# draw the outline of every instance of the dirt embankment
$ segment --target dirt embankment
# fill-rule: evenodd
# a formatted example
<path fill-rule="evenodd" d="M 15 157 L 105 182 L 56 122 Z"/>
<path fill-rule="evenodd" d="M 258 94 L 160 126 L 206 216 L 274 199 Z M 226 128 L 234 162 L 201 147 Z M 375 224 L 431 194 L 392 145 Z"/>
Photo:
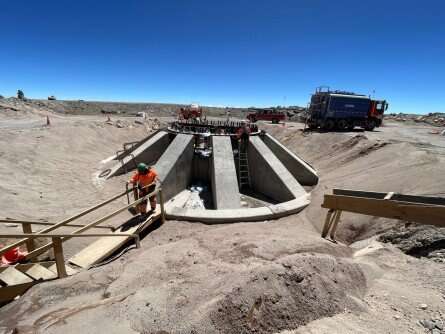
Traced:
<path fill-rule="evenodd" d="M 293 124 L 289 127 L 275 126 L 267 126 L 267 130 L 278 138 L 289 148 L 314 166 L 320 175 L 319 185 L 311 192 L 312 200 L 311 204 L 305 212 L 307 216 L 320 231 L 326 211 L 320 208 L 324 193 L 332 193 L 332 188 L 337 188 L 383 192 L 395 192 L 409 194 L 443 196 L 445 187 L 445 178 L 439 176 L 445 174 L 445 148 L 394 139 L 384 134 L 385 129 L 381 128 L 382 133 L 375 132 L 329 133 L 322 133 L 314 132 L 307 134 L 293 128 Z M 397 223 L 393 220 L 343 213 L 338 235 L 340 239 L 348 243 L 360 239 L 369 237 L 392 227 Z"/>
<path fill-rule="evenodd" d="M 443 155 L 410 143 L 373 138 L 364 133 L 316 133 L 306 136 L 296 129 L 281 126 L 266 126 L 269 131 L 318 170 L 321 182 L 313 191 L 311 205 L 300 214 L 273 221 L 217 225 L 170 221 L 152 232 L 142 242 L 142 248 L 130 251 L 110 264 L 77 274 L 69 278 L 37 285 L 17 300 L 3 307 L 0 314 L 0 328 L 21 333 L 169 333 L 283 333 L 424 333 L 424 328 L 416 321 L 436 318 L 442 324 L 444 264 L 420 258 L 411 258 L 391 246 L 365 241 L 354 248 L 321 239 L 318 231 L 324 219 L 325 210 L 319 209 L 323 194 L 334 187 L 410 193 L 443 192 Z M 0 132 L 2 161 L 0 185 L 4 191 L 0 209 L 12 217 L 25 212 L 25 218 L 45 217 L 50 218 L 65 217 L 121 190 L 124 177 L 99 185 L 94 178 L 99 162 L 113 154 L 124 142 L 142 138 L 146 133 L 146 128 L 136 126 L 119 128 L 105 123 L 105 118 L 65 116 L 56 119 L 51 126 L 7 127 L 10 117 L 4 117 L 6 130 Z M 346 241 L 356 240 L 385 229 L 390 226 L 383 220 L 344 214 L 339 237 Z M 41 108 L 33 115 L 39 123 L 44 119 Z M 74 251 L 82 245 L 71 244 Z M 426 308 L 417 306 L 427 302 Z M 25 170 L 34 171 L 24 175 Z"/>

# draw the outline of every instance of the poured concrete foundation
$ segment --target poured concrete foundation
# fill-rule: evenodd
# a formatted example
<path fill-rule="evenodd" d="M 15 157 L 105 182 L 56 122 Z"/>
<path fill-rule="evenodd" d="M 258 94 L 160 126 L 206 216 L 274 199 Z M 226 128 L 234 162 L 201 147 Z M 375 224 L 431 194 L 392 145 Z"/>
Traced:
<path fill-rule="evenodd" d="M 306 194 L 306 192 L 303 188 L 283 164 L 273 153 L 261 139 L 259 136 L 251 136 L 248 149 L 249 167 L 250 175 L 253 189 L 273 199 L 278 202 L 286 202 Z"/>
<path fill-rule="evenodd" d="M 149 164 L 156 162 L 161 156 L 168 147 L 170 142 L 168 133 L 164 131 L 158 131 L 155 135 L 150 137 L 143 143 L 139 145 L 129 153 L 121 159 L 119 163 L 114 166 L 108 176 L 108 178 L 119 175 L 123 174 L 136 168 L 137 163 L 142 162 Z"/>
<path fill-rule="evenodd" d="M 194 138 L 192 135 L 178 134 L 159 159 L 155 166 L 155 170 L 156 170 L 162 183 L 162 187 L 164 196 L 164 200 L 168 200 L 186 188 L 190 184 L 192 177 L 192 165 L 194 151 L 193 150 Z"/>
<path fill-rule="evenodd" d="M 215 209 L 233 209 L 240 208 L 240 198 L 233 151 L 230 137 L 226 136 L 219 137 L 212 137 L 212 143 L 213 151 L 211 167 L 211 179 L 213 199 Z"/>
<path fill-rule="evenodd" d="M 270 135 L 251 134 L 248 146 L 248 161 L 250 178 L 247 193 L 251 198 L 260 200 L 253 208 L 241 207 L 239 186 L 237 175 L 238 156 L 232 148 L 237 148 L 236 140 L 233 134 L 212 134 L 208 142 L 209 134 L 193 133 L 187 127 L 187 134 L 176 131 L 172 132 L 161 130 L 137 145 L 112 169 L 111 176 L 135 169 L 137 162 L 153 164 L 160 177 L 166 206 L 166 217 L 170 219 L 216 223 L 244 221 L 259 221 L 281 217 L 298 212 L 308 205 L 310 196 L 301 185 L 314 185 L 319 181 L 316 171 L 308 164 L 290 151 Z M 204 202 L 204 206 L 189 205 L 188 200 L 196 199 L 196 188 L 206 189 L 201 198 Z M 209 146 L 206 154 L 202 154 L 202 144 L 204 140 Z M 199 187 L 191 188 L 197 183 Z M 260 198 L 269 199 L 262 202 Z"/>
<path fill-rule="evenodd" d="M 315 170 L 306 162 L 302 159 L 297 156 L 288 149 L 276 139 L 270 135 L 266 133 L 265 135 L 260 137 L 267 146 L 299 183 L 306 186 L 315 186 L 318 182 L 318 176 Z"/>

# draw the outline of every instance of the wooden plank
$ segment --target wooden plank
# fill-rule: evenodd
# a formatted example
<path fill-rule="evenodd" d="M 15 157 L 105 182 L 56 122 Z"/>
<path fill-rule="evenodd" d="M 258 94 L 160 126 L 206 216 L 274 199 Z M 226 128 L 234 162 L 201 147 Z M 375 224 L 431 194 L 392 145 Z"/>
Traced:
<path fill-rule="evenodd" d="M 9 286 L 33 282 L 33 280 L 29 277 L 12 266 L 10 266 L 3 270 L 0 274 L 0 280 Z"/>
<path fill-rule="evenodd" d="M 65 265 L 65 270 L 68 276 L 74 275 L 74 274 L 78 272 L 78 271 L 74 269 L 67 265 Z M 55 263 L 54 264 L 48 267 L 48 271 L 49 270 L 55 274 L 57 275 L 57 267 Z"/>
<path fill-rule="evenodd" d="M 425 196 L 413 195 L 409 195 L 394 193 L 391 199 L 396 201 L 417 203 L 422 204 L 441 205 L 445 205 L 445 198 L 441 197 Z M 381 199 L 385 198 L 388 193 L 374 192 L 366 191 L 362 191 L 343 189 L 338 189 L 333 189 L 333 194 L 336 195 L 349 196 L 370 198 Z"/>
<path fill-rule="evenodd" d="M 2 287 L 0 289 L 0 305 L 7 302 L 11 301 L 16 297 L 25 293 L 31 286 L 35 284 L 35 282 L 29 282 L 31 283 L 26 283 L 17 285 Z"/>
<path fill-rule="evenodd" d="M 29 266 L 25 266 L 28 268 L 21 268 L 20 265 L 15 266 L 17 270 L 19 270 L 29 276 L 35 280 L 46 280 L 53 279 L 57 278 L 57 275 L 53 272 L 43 266 L 42 266 L 38 264 L 32 264 Z"/>
<path fill-rule="evenodd" d="M 391 200 L 376 199 L 368 198 L 333 195 L 325 195 L 322 207 L 336 210 L 340 210 L 373 216 L 404 220 L 406 221 L 445 227 L 445 206 L 441 206 L 414 204 L 409 202 L 402 202 Z"/>
<path fill-rule="evenodd" d="M 101 261 L 109 256 L 125 244 L 132 237 L 125 236 L 123 237 L 104 237 L 99 239 L 69 259 L 69 263 L 73 264 L 79 267 L 88 269 L 93 265 Z M 162 215 L 158 206 L 155 213 L 143 221 L 129 227 L 125 224 L 112 233 L 136 233 L 140 232 L 142 226 L 145 228 Z M 137 219 L 137 217 L 133 217 L 129 222 L 133 219 Z"/>
<path fill-rule="evenodd" d="M 65 261 L 63 251 L 62 241 L 60 237 L 53 237 L 52 240 L 56 264 L 57 274 L 58 278 L 63 278 L 67 276 L 65 265 Z"/>

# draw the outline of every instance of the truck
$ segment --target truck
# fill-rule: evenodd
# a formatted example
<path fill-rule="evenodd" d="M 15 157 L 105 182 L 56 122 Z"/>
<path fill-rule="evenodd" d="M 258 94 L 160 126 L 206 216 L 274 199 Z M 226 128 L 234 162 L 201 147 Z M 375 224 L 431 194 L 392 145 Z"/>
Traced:
<path fill-rule="evenodd" d="M 375 100 L 368 96 L 339 90 L 332 91 L 327 87 L 318 87 L 312 96 L 308 112 L 307 125 L 310 129 L 320 128 L 327 131 L 338 130 L 351 130 L 355 127 L 361 127 L 368 131 L 373 131 L 375 127 L 382 126 L 383 116 L 388 107 L 386 100 Z"/>
<path fill-rule="evenodd" d="M 249 115 L 248 113 L 247 118 L 250 122 L 254 123 L 259 120 L 270 121 L 273 123 L 279 123 L 280 121 L 284 121 L 286 117 L 284 112 L 278 111 L 272 108 L 267 109 L 261 108 L 249 108 Z"/>

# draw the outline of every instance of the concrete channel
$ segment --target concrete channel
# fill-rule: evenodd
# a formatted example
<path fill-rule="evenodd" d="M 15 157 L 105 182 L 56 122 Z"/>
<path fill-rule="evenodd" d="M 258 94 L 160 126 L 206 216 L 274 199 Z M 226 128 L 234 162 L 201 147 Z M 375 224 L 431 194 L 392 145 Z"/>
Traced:
<path fill-rule="evenodd" d="M 264 202 L 257 207 L 242 207 L 237 174 L 237 160 L 235 140 L 232 135 L 213 135 L 206 137 L 201 133 L 171 133 L 167 130 L 161 130 L 131 152 L 113 168 L 113 176 L 135 168 L 135 161 L 154 164 L 162 182 L 166 204 L 166 214 L 169 219 L 215 223 L 246 221 L 259 221 L 277 218 L 298 212 L 310 203 L 310 194 L 306 192 L 302 185 L 311 186 L 318 184 L 317 172 L 306 162 L 291 152 L 277 140 L 268 134 L 250 136 L 248 147 L 248 156 L 250 179 L 250 194 L 258 194 L 258 199 L 266 197 L 271 199 L 271 204 Z M 197 209 L 186 205 L 193 191 L 190 187 L 197 182 L 209 190 L 210 205 Z M 203 141 L 207 143 L 209 154 L 201 154 L 198 147 Z"/>

